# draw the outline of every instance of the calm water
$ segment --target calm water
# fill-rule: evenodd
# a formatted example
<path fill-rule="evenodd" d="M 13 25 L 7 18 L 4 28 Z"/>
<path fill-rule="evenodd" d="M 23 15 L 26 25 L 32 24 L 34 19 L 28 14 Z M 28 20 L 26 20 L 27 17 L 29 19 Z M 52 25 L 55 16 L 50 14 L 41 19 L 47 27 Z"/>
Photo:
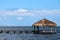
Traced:
<path fill-rule="evenodd" d="M 20 34 L 0 34 L 0 40 L 60 40 L 60 27 L 57 27 L 57 33 L 55 34 L 31 34 L 33 33 L 28 34 L 24 33 Z M 7 27 L 0 27 L 0 30 L 4 30 L 2 29 L 7 30 L 33 30 L 33 28 L 31 27 L 11 27 L 13 28 Z"/>

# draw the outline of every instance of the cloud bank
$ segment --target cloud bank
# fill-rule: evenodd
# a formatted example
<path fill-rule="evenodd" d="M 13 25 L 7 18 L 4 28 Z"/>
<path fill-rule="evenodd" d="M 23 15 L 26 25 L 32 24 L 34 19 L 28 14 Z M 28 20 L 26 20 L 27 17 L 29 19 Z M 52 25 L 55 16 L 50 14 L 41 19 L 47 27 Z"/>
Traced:
<path fill-rule="evenodd" d="M 7 19 L 7 17 L 6 16 L 12 17 L 11 16 L 15 16 L 18 17 L 16 18 L 17 20 L 23 20 L 25 16 L 27 18 L 27 17 L 30 17 L 34 19 L 36 19 L 40 17 L 43 16 L 44 19 L 44 16 L 59 16 L 60 15 L 60 9 L 51 9 L 51 10 L 46 10 L 46 9 L 39 9 L 39 10 L 27 10 L 27 9 L 17 9 L 17 10 L 0 10 L 0 18 L 1 18 L 0 21 L 1 19 Z M 2 17 L 2 18 L 1 17 Z"/>
<path fill-rule="evenodd" d="M 0 21 L 1 22 L 0 25 L 16 25 L 15 23 L 19 23 L 19 24 L 17 24 L 17 25 L 20 25 L 20 23 L 23 25 L 26 22 L 28 23 L 29 21 L 32 21 L 31 23 L 36 21 L 36 20 L 39 20 L 40 18 L 44 18 L 45 16 L 47 16 L 47 18 L 53 19 L 52 20 L 55 20 L 56 22 L 59 23 L 59 21 L 57 21 L 58 19 L 57 17 L 60 17 L 60 9 L 51 9 L 51 10 L 46 10 L 46 9 L 43 9 L 41 10 L 41 9 L 37 10 L 36 9 L 35 10 L 27 10 L 27 9 L 17 9 L 17 10 L 0 10 Z M 51 16 L 51 17 L 48 17 L 48 16 Z M 54 17 L 54 16 L 56 16 Z M 19 22 L 21 22 L 19 23 Z M 30 20 L 31 19 L 31 20 Z"/>
<path fill-rule="evenodd" d="M 37 16 L 41 15 L 41 16 L 54 15 L 60 15 L 60 9 L 47 10 L 44 9 L 40 10 L 30 10 L 22 9 L 19 9 L 15 10 L 0 10 L 0 16 Z"/>

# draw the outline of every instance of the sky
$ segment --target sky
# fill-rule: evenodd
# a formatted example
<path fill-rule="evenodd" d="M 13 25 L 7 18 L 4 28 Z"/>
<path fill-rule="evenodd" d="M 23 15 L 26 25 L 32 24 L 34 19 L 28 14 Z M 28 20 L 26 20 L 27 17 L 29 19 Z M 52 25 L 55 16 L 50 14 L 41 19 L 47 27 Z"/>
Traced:
<path fill-rule="evenodd" d="M 0 0 L 0 26 L 32 26 L 33 22 L 34 24 L 35 22 L 45 18 L 54 22 L 58 25 L 56 26 L 60 26 L 60 0 Z"/>

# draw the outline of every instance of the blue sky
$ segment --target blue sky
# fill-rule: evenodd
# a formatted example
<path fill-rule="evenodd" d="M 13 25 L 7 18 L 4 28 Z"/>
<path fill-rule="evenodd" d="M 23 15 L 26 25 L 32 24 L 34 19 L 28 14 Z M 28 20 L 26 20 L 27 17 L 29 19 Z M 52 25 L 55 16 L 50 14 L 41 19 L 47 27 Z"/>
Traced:
<path fill-rule="evenodd" d="M 46 18 L 57 23 L 58 26 L 60 26 L 60 0 L 0 0 L 0 26 L 30 26 L 35 22 L 44 18 Z"/>

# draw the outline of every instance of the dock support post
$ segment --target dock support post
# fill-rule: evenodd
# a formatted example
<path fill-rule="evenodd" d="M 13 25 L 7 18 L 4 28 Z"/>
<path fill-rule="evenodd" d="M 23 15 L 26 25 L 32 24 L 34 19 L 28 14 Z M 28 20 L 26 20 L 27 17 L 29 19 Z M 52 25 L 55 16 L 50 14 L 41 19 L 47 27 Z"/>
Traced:
<path fill-rule="evenodd" d="M 54 29 L 55 33 L 56 31 L 56 26 Z"/>
<path fill-rule="evenodd" d="M 35 32 L 35 25 L 34 27 L 34 34 Z"/>
<path fill-rule="evenodd" d="M 51 32 L 53 32 L 52 27 L 51 28 Z"/>
<path fill-rule="evenodd" d="M 37 33 L 39 33 L 39 26 L 37 26 Z"/>
<path fill-rule="evenodd" d="M 45 26 L 43 26 L 43 32 L 45 32 Z"/>

